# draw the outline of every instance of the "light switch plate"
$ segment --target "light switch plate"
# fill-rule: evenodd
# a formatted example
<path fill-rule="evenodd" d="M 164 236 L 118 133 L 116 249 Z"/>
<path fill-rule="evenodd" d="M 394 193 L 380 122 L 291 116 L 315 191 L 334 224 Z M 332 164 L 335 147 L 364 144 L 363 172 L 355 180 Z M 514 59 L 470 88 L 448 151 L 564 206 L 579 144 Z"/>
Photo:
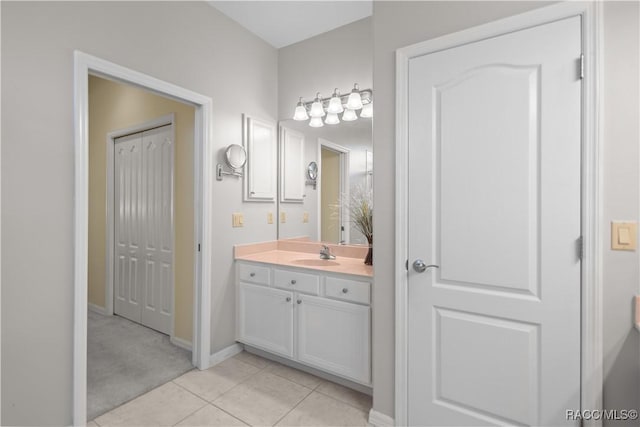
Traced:
<path fill-rule="evenodd" d="M 304 212 L 303 215 L 303 223 L 308 223 L 309 221 L 309 214 L 308 212 Z"/>
<path fill-rule="evenodd" d="M 618 250 L 635 251 L 637 247 L 637 222 L 633 221 L 627 222 L 611 222 L 611 250 Z"/>
<path fill-rule="evenodd" d="M 243 214 L 241 213 L 233 213 L 232 216 L 232 226 L 235 227 L 243 227 L 244 220 L 243 219 Z"/>
<path fill-rule="evenodd" d="M 274 213 L 270 212 L 268 213 L 267 214 L 267 223 L 269 224 L 273 224 L 273 214 Z"/>
<path fill-rule="evenodd" d="M 280 222 L 282 223 L 286 223 L 286 214 L 285 212 L 281 212 L 280 215 Z"/>

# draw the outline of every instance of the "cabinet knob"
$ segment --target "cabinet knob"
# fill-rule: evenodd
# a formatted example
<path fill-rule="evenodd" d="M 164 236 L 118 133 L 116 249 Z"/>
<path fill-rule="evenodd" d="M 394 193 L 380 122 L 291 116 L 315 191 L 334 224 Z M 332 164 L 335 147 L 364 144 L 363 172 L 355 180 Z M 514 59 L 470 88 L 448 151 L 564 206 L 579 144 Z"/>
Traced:
<path fill-rule="evenodd" d="M 342 291 L 344 294 L 348 293 L 348 288 L 343 288 Z"/>
<path fill-rule="evenodd" d="M 295 285 L 296 284 L 296 280 L 294 279 L 292 279 L 291 282 L 292 285 Z"/>
<path fill-rule="evenodd" d="M 301 304 L 302 302 L 301 298 L 300 300 L 299 298 L 297 301 L 297 304 Z"/>
<path fill-rule="evenodd" d="M 252 271 L 250 274 L 250 277 L 254 277 L 255 275 L 254 271 L 253 273 Z"/>
<path fill-rule="evenodd" d="M 291 297 L 286 297 L 286 301 L 289 302 L 291 301 Z"/>

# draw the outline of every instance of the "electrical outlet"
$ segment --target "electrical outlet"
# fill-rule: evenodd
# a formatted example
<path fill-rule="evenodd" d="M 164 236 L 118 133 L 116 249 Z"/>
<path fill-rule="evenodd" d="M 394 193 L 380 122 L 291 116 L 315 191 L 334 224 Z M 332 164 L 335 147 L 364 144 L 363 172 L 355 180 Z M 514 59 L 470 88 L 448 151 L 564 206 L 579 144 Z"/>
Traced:
<path fill-rule="evenodd" d="M 269 224 L 273 224 L 273 213 L 269 212 L 268 214 L 267 212 L 267 223 Z"/>
<path fill-rule="evenodd" d="M 286 223 L 286 214 L 285 212 L 281 212 L 280 215 L 280 222 L 282 223 Z"/>
<path fill-rule="evenodd" d="M 243 214 L 241 213 L 233 213 L 232 216 L 232 226 L 235 227 L 243 227 L 244 223 Z"/>
<path fill-rule="evenodd" d="M 303 215 L 303 223 L 308 223 L 309 221 L 309 214 L 308 212 L 304 212 Z"/>

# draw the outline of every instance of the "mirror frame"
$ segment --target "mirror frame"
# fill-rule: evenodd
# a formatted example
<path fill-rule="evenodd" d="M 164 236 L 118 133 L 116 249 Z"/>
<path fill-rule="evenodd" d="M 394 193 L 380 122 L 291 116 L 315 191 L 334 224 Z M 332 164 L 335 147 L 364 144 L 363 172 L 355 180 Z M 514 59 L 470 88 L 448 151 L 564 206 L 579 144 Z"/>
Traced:
<path fill-rule="evenodd" d="M 233 169 L 234 171 L 242 169 L 246 165 L 247 161 L 247 153 L 244 147 L 238 144 L 231 144 L 226 148 L 225 153 L 225 161 L 229 167 Z M 238 151 L 238 149 L 242 151 L 239 152 L 243 153 L 243 160 L 239 164 L 235 164 L 232 160 L 232 150 Z"/>
<path fill-rule="evenodd" d="M 318 166 L 316 162 L 312 160 L 307 167 L 307 175 L 308 179 L 315 182 L 317 180 L 318 176 Z"/>

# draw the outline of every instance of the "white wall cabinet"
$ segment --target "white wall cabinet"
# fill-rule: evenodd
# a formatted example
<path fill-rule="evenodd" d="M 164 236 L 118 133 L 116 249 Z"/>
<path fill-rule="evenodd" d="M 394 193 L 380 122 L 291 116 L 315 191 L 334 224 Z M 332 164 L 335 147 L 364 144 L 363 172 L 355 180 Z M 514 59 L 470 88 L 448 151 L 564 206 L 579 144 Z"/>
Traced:
<path fill-rule="evenodd" d="M 261 265 L 237 261 L 237 291 L 238 299 L 237 340 L 241 342 L 364 385 L 371 385 L 370 326 L 371 316 L 369 303 L 370 284 L 365 277 L 361 280 L 298 269 L 272 268 Z M 266 268 L 270 268 L 269 274 L 265 275 Z"/>
<path fill-rule="evenodd" d="M 281 202 L 287 202 L 302 203 L 304 199 L 305 182 L 306 182 L 304 159 L 304 135 L 298 132 L 282 127 L 280 129 L 280 165 L 281 169 L 280 173 L 280 177 Z"/>
<path fill-rule="evenodd" d="M 247 152 L 247 159 L 246 172 L 244 180 L 244 201 L 263 201 L 270 202 L 276 200 L 277 180 L 277 154 L 276 127 L 275 123 L 260 120 L 250 117 L 244 116 L 244 145 Z"/>

